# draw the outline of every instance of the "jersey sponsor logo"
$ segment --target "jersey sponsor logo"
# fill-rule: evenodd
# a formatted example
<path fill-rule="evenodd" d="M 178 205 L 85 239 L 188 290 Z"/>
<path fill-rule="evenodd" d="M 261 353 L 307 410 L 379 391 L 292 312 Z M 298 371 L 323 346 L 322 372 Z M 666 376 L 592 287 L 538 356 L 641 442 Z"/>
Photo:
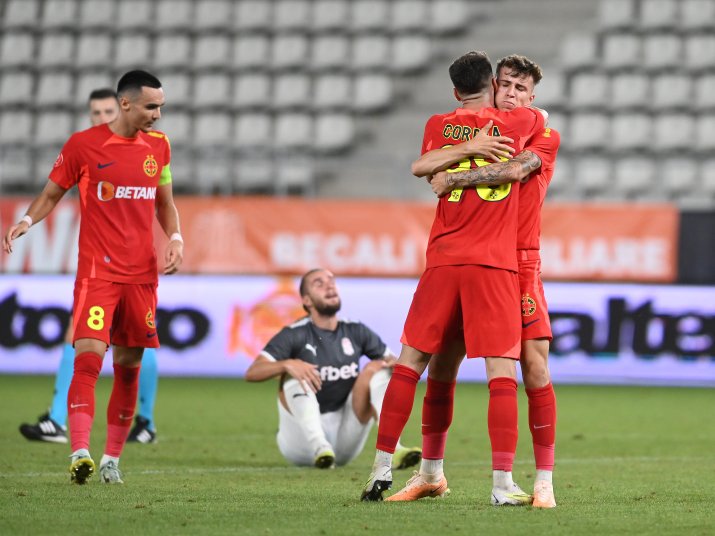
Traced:
<path fill-rule="evenodd" d="M 354 348 L 350 339 L 346 337 L 343 337 L 341 341 L 342 349 L 344 354 L 348 356 L 351 356 L 355 354 L 355 352 Z"/>
<path fill-rule="evenodd" d="M 63 154 L 64 153 L 60 152 L 55 161 L 53 167 L 56 168 L 60 167 L 63 163 Z"/>
<path fill-rule="evenodd" d="M 341 367 L 326 366 L 320 367 L 320 373 L 321 381 L 332 381 L 345 380 L 358 377 L 358 362 L 349 365 L 345 365 Z"/>
<path fill-rule="evenodd" d="M 150 177 L 154 177 L 158 171 L 158 164 L 156 160 L 153 155 L 147 155 L 147 156 L 143 164 L 143 169 L 146 175 Z"/>
<path fill-rule="evenodd" d="M 521 305 L 522 311 L 522 316 L 532 316 L 536 311 L 536 303 L 534 299 L 528 294 L 530 293 L 526 293 L 522 295 Z"/>
<path fill-rule="evenodd" d="M 114 199 L 155 199 L 156 195 L 156 187 L 136 186 L 119 186 L 115 187 L 113 184 L 106 181 L 100 181 L 98 184 L 97 195 L 100 200 L 105 202 Z"/>

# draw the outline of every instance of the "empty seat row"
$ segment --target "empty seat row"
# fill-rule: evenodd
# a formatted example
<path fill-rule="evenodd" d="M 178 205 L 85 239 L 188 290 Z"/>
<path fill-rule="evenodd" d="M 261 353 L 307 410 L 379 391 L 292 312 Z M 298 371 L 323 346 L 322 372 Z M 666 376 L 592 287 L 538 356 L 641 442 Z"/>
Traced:
<path fill-rule="evenodd" d="M 598 19 L 600 28 L 606 30 L 628 28 L 638 28 L 646 30 L 657 29 L 681 29 L 685 31 L 712 28 L 715 23 L 715 1 L 711 0 L 601 0 L 598 11 Z"/>
<path fill-rule="evenodd" d="M 468 0 L 245 0 L 81 0 L 8 0 L 3 21 L 4 28 L 38 28 L 42 30 L 83 29 L 145 32 L 150 31 L 168 32 L 194 30 L 198 32 L 289 31 L 315 32 L 332 31 L 379 31 L 390 32 L 423 31 L 427 33 L 448 33 L 466 28 L 470 21 L 470 8 Z"/>

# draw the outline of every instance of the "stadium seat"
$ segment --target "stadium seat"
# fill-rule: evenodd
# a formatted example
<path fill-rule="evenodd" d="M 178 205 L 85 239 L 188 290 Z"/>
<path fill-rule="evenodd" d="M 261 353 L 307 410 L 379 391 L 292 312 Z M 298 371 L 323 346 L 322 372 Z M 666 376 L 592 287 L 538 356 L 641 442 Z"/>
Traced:
<path fill-rule="evenodd" d="M 613 169 L 611 159 L 603 156 L 586 156 L 584 157 L 575 159 L 572 181 L 575 181 L 579 188 L 587 193 L 594 193 L 603 191 L 612 187 L 613 183 Z M 559 165 L 559 161 L 557 159 L 557 169 Z"/>
<path fill-rule="evenodd" d="M 175 193 L 183 194 L 196 193 L 197 189 L 196 181 L 194 175 L 193 156 L 190 150 L 180 147 L 175 148 L 172 146 L 171 162 L 172 182 L 172 188 Z"/>
<path fill-rule="evenodd" d="M 649 78 L 643 74 L 627 72 L 614 75 L 611 80 L 611 99 L 610 104 L 612 108 L 617 111 L 631 109 L 645 109 L 650 107 L 651 89 Z"/>
<path fill-rule="evenodd" d="M 636 35 L 623 33 L 608 35 L 604 36 L 603 47 L 603 67 L 609 70 L 628 69 L 636 67 L 641 60 L 641 44 L 640 40 Z"/>
<path fill-rule="evenodd" d="M 231 119 L 228 114 L 219 112 L 197 114 L 194 120 L 194 137 L 193 144 L 202 150 L 206 149 L 219 150 L 229 145 L 231 140 Z"/>
<path fill-rule="evenodd" d="M 270 63 L 272 68 L 279 71 L 285 69 L 300 68 L 306 65 L 308 53 L 308 40 L 306 36 L 297 34 L 282 34 L 276 36 L 272 42 Z"/>
<path fill-rule="evenodd" d="M 431 57 L 430 41 L 427 37 L 418 35 L 404 35 L 393 38 L 392 45 L 392 61 L 390 65 L 395 73 L 411 73 L 428 67 Z"/>
<path fill-rule="evenodd" d="M 667 29 L 673 29 L 678 22 L 678 2 L 675 0 L 641 0 L 640 7 L 640 27 L 646 30 Z"/>
<path fill-rule="evenodd" d="M 377 73 L 368 73 L 366 74 L 358 75 L 355 80 L 354 87 L 355 95 L 353 105 L 354 109 L 361 112 L 373 112 L 386 109 L 391 103 L 393 92 L 391 77 Z"/>
<path fill-rule="evenodd" d="M 656 170 L 655 163 L 651 158 L 635 156 L 632 157 L 628 156 L 615 162 L 615 177 L 617 186 L 619 190 L 632 197 L 649 198 L 656 198 L 659 194 L 655 181 L 656 175 Z"/>
<path fill-rule="evenodd" d="M 233 20 L 232 0 L 200 0 L 195 6 L 194 20 L 193 24 L 196 31 L 200 33 L 209 33 L 219 31 L 227 31 L 231 29 Z"/>
<path fill-rule="evenodd" d="M 699 184 L 703 191 L 708 193 L 712 197 L 715 193 L 715 158 L 709 157 L 700 162 L 698 175 L 699 179 Z"/>
<path fill-rule="evenodd" d="M 173 110 L 166 112 L 162 112 L 162 118 L 156 123 L 156 128 L 166 134 L 171 144 L 173 153 L 177 148 L 182 148 L 190 144 L 192 140 L 191 137 L 192 132 L 191 127 L 191 118 L 190 113 Z"/>
<path fill-rule="evenodd" d="M 715 115 L 703 115 L 698 118 L 697 123 L 695 139 L 696 141 L 695 145 L 697 150 L 701 152 L 705 156 L 711 156 L 715 150 Z"/>
<path fill-rule="evenodd" d="M 309 64 L 310 68 L 315 71 L 345 69 L 349 67 L 348 59 L 350 52 L 350 43 L 347 37 L 340 35 L 326 35 L 317 37 L 312 40 Z"/>
<path fill-rule="evenodd" d="M 682 54 L 682 44 L 681 40 L 677 35 L 671 34 L 657 34 L 646 36 L 643 41 L 643 65 L 647 71 L 656 71 L 671 70 L 679 67 L 683 59 Z"/>
<path fill-rule="evenodd" d="M 643 150 L 647 149 L 652 139 L 653 134 L 652 129 L 652 121 L 650 116 L 642 113 L 625 113 L 615 115 L 612 120 L 611 126 L 611 130 L 609 134 L 610 150 L 615 153 L 630 153 L 634 151 Z"/>
<path fill-rule="evenodd" d="M 75 130 L 75 116 L 69 112 L 53 111 L 48 111 L 37 115 L 35 131 L 33 138 L 33 142 L 38 146 L 57 145 L 63 144 Z"/>
<path fill-rule="evenodd" d="M 315 126 L 315 148 L 318 152 L 329 153 L 339 152 L 349 148 L 353 142 L 354 138 L 354 122 L 352 117 L 346 114 L 335 113 L 322 115 L 317 118 Z"/>
<path fill-rule="evenodd" d="M 33 173 L 33 158 L 32 151 L 26 147 L 3 147 L 0 153 L 0 191 L 24 190 L 28 190 L 33 183 L 34 176 L 40 173 Z"/>
<path fill-rule="evenodd" d="M 547 122 L 547 127 L 557 130 L 560 134 L 562 139 L 568 137 L 569 133 L 568 129 L 569 125 L 569 120 L 567 115 L 563 113 L 557 112 L 549 112 L 549 116 Z"/>
<path fill-rule="evenodd" d="M 687 150 L 695 144 L 695 123 L 693 118 L 690 114 L 672 113 L 661 114 L 656 115 L 653 125 L 653 130 L 650 140 L 651 148 L 659 152 L 672 152 L 677 151 L 680 153 Z"/>
<path fill-rule="evenodd" d="M 667 192 L 674 194 L 691 191 L 697 187 L 699 169 L 696 160 L 684 158 L 681 156 L 663 159 L 659 163 L 659 173 L 662 179 L 662 183 Z"/>
<path fill-rule="evenodd" d="M 210 148 L 199 152 L 194 155 L 194 175 L 197 182 L 199 193 L 204 195 L 209 194 L 230 194 L 230 185 L 233 183 L 233 169 L 232 162 L 229 156 L 224 150 Z"/>
<path fill-rule="evenodd" d="M 230 62 L 230 42 L 228 37 L 221 35 L 202 35 L 195 39 L 193 47 L 194 52 L 193 61 L 193 65 L 194 71 L 206 69 L 221 69 L 226 67 Z"/>
<path fill-rule="evenodd" d="M 311 97 L 311 80 L 308 75 L 301 73 L 287 73 L 278 75 L 274 79 L 272 104 L 278 110 L 306 108 L 310 103 Z"/>
<path fill-rule="evenodd" d="M 39 11 L 40 5 L 38 0 L 7 0 L 4 15 L 2 21 L 2 26 L 4 30 L 31 29 L 36 27 L 39 19 Z"/>
<path fill-rule="evenodd" d="M 153 28 L 154 24 L 153 9 L 152 0 L 123 0 L 118 3 L 116 20 L 115 22 L 118 33 L 122 33 L 134 31 L 140 32 Z"/>
<path fill-rule="evenodd" d="M 600 28 L 606 31 L 618 30 L 633 27 L 636 20 L 636 5 L 634 0 L 601 0 L 598 6 L 598 23 Z"/>
<path fill-rule="evenodd" d="M 185 108 L 192 104 L 191 82 L 193 78 L 188 73 L 172 71 L 166 72 L 159 71 L 155 74 L 161 81 L 169 111 Z"/>
<path fill-rule="evenodd" d="M 704 34 L 700 35 L 696 34 L 686 38 L 685 43 L 685 66 L 695 74 L 699 74 L 704 70 L 710 70 L 715 63 L 715 35 L 709 34 Z"/>
<path fill-rule="evenodd" d="M 309 148 L 313 139 L 313 122 L 311 118 L 308 114 L 300 113 L 287 113 L 277 116 L 275 123 L 275 143 L 277 147 L 286 149 Z"/>
<path fill-rule="evenodd" d="M 429 22 L 429 10 L 430 6 L 428 0 L 395 0 L 391 5 L 391 12 L 389 18 L 391 31 L 396 33 L 412 31 L 420 31 L 428 28 Z"/>
<path fill-rule="evenodd" d="M 601 109 L 609 102 L 609 79 L 607 75 L 594 72 L 582 72 L 574 75 L 571 79 L 571 83 L 569 104 L 572 109 L 584 110 L 593 109 Z"/>
<path fill-rule="evenodd" d="M 3 32 L 1 48 L 0 63 L 4 69 L 15 67 L 27 67 L 34 64 L 34 39 L 31 33 L 23 32 L 15 32 L 7 33 Z"/>
<path fill-rule="evenodd" d="M 562 73 L 556 71 L 550 72 L 541 80 L 534 90 L 535 98 L 535 105 L 545 109 L 550 112 L 557 110 L 561 110 L 565 108 L 566 100 L 566 80 Z"/>
<path fill-rule="evenodd" d="M 239 35 L 234 38 L 232 66 L 235 70 L 256 69 L 263 69 L 269 67 L 270 51 L 270 40 L 267 36 L 259 34 Z"/>
<path fill-rule="evenodd" d="M 690 109 L 693 103 L 692 90 L 692 78 L 682 74 L 675 73 L 673 74 L 664 74 L 653 79 L 653 94 L 651 104 L 654 110 L 658 111 L 672 109 Z"/>
<path fill-rule="evenodd" d="M 66 106 L 74 100 L 73 83 L 75 78 L 68 72 L 48 72 L 40 75 L 36 96 L 36 105 L 42 107 L 57 107 Z"/>
<path fill-rule="evenodd" d="M 83 33 L 79 37 L 75 59 L 75 65 L 79 69 L 109 68 L 112 64 L 112 40 L 111 35 L 94 33 Z"/>
<path fill-rule="evenodd" d="M 350 27 L 353 32 L 379 32 L 385 30 L 389 21 L 389 2 L 385 0 L 353 0 L 350 4 Z"/>
<path fill-rule="evenodd" d="M 192 29 L 194 16 L 193 10 L 195 2 L 189 1 L 176 2 L 175 0 L 157 0 L 155 3 L 156 14 L 154 18 L 155 28 L 161 32 L 174 32 Z"/>
<path fill-rule="evenodd" d="M 239 35 L 246 30 L 257 31 L 267 31 L 271 28 L 273 12 L 272 11 L 273 3 L 262 0 L 242 0 L 235 3 L 234 10 L 234 26 Z"/>
<path fill-rule="evenodd" d="M 174 68 L 181 69 L 185 69 L 191 58 L 192 45 L 189 37 L 185 35 L 173 34 L 157 35 L 154 48 L 154 64 L 164 69 Z"/>
<path fill-rule="evenodd" d="M 231 82 L 230 75 L 222 73 L 211 73 L 207 74 L 195 75 L 194 80 L 193 103 L 195 109 L 223 109 L 229 101 L 231 89 Z"/>
<path fill-rule="evenodd" d="M 82 31 L 93 30 L 108 30 L 113 26 L 116 18 L 115 13 L 116 5 L 120 3 L 113 0 L 85 0 L 80 4 L 79 25 Z"/>
<path fill-rule="evenodd" d="M 76 0 L 45 0 L 42 15 L 42 20 L 41 27 L 45 30 L 74 29 L 77 24 L 77 4 Z"/>
<path fill-rule="evenodd" d="M 437 34 L 447 34 L 461 31 L 466 29 L 471 20 L 469 3 L 465 0 L 432 0 L 431 7 L 427 29 L 431 32 Z"/>
<path fill-rule="evenodd" d="M 559 54 L 562 64 L 566 70 L 572 71 L 591 68 L 595 66 L 598 58 L 598 43 L 595 35 L 585 33 L 568 35 L 562 42 Z"/>
<path fill-rule="evenodd" d="M 234 87 L 232 104 L 236 109 L 241 110 L 251 108 L 259 108 L 266 107 L 270 104 L 271 86 L 271 79 L 267 74 L 251 74 L 239 75 L 234 78 Z"/>
<path fill-rule="evenodd" d="M 686 33 L 694 30 L 707 29 L 711 29 L 715 24 L 715 0 L 681 0 L 680 9 L 681 11 L 680 24 L 681 29 Z"/>
<path fill-rule="evenodd" d="M 74 100 L 75 109 L 80 110 L 86 117 L 88 99 L 91 92 L 97 89 L 104 88 L 116 89 L 116 84 L 117 80 L 110 76 L 107 71 L 88 71 L 77 76 L 73 102 Z"/>
<path fill-rule="evenodd" d="M 354 70 L 374 69 L 378 69 L 386 67 L 390 56 L 390 40 L 386 37 L 371 34 L 357 37 L 353 41 L 352 61 L 351 65 Z"/>
<path fill-rule="evenodd" d="M 715 74 L 706 74 L 695 81 L 695 106 L 697 110 L 706 110 L 710 111 L 715 110 Z"/>
<path fill-rule="evenodd" d="M 346 0 L 314 0 L 312 7 L 312 13 L 311 17 L 312 23 L 312 29 L 317 33 L 342 30 L 347 26 L 349 20 L 350 8 L 350 3 Z"/>
<path fill-rule="evenodd" d="M 5 71 L 0 76 L 0 106 L 3 108 L 21 106 L 26 106 L 32 103 L 34 84 L 34 76 L 29 72 L 20 71 L 20 72 Z"/>
<path fill-rule="evenodd" d="M 238 150 L 249 153 L 253 150 L 262 148 L 264 149 L 270 146 L 272 142 L 273 125 L 270 114 L 264 113 L 249 113 L 241 113 L 236 116 L 234 128 L 233 147 Z"/>
<path fill-rule="evenodd" d="M 4 111 L 0 116 L 0 145 L 5 146 L 14 146 L 27 144 L 31 141 L 32 131 L 33 115 L 28 111 L 11 111 Z"/>
<path fill-rule="evenodd" d="M 241 155 L 235 162 L 235 185 L 237 190 L 244 192 L 253 192 L 268 193 L 274 190 L 275 172 L 271 156 L 266 154 L 262 155 L 255 154 L 250 155 Z"/>
<path fill-rule="evenodd" d="M 312 190 L 314 177 L 314 167 L 312 157 L 304 155 L 290 155 L 280 156 L 275 160 L 275 169 L 276 181 L 274 186 L 277 193 L 282 194 L 294 193 L 307 194 Z"/>
<path fill-rule="evenodd" d="M 50 68 L 66 68 L 74 63 L 74 39 L 70 33 L 49 33 L 43 35 L 40 41 L 39 48 L 39 53 L 37 61 L 37 65 L 43 69 Z"/>
<path fill-rule="evenodd" d="M 596 113 L 579 113 L 573 115 L 570 122 L 569 129 L 570 134 L 568 138 L 563 141 L 567 148 L 578 151 L 589 150 L 598 150 L 605 147 L 610 137 L 609 124 L 608 117 L 602 114 Z"/>
<path fill-rule="evenodd" d="M 274 2 L 274 12 L 271 23 L 271 27 L 279 33 L 286 31 L 305 32 L 308 30 L 310 22 L 311 8 L 310 2 L 306 0 L 278 0 Z"/>
<path fill-rule="evenodd" d="M 115 53 L 114 66 L 121 70 L 137 69 L 146 68 L 151 62 L 151 56 L 152 48 L 149 36 L 135 34 L 119 35 L 115 44 Z"/>
<path fill-rule="evenodd" d="M 313 105 L 317 110 L 322 111 L 330 109 L 340 109 L 350 107 L 352 104 L 351 100 L 352 94 L 351 90 L 353 85 L 351 80 L 346 74 L 325 74 L 316 77 L 314 82 L 313 101 Z"/>
<path fill-rule="evenodd" d="M 561 198 L 569 196 L 577 187 L 575 185 L 577 178 L 575 174 L 572 160 L 566 157 L 559 157 L 556 163 L 553 176 L 547 191 L 547 200 L 551 200 L 555 197 Z"/>

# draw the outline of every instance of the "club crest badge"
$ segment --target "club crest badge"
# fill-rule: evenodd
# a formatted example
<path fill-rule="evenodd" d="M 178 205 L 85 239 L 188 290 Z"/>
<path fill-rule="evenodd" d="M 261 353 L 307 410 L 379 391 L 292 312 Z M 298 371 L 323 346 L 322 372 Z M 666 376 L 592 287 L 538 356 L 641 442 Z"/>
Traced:
<path fill-rule="evenodd" d="M 355 354 L 355 350 L 350 339 L 346 337 L 343 337 L 341 341 L 342 349 L 344 354 L 348 356 L 351 356 Z"/>
<path fill-rule="evenodd" d="M 536 303 L 534 299 L 527 293 L 522 295 L 521 307 L 522 309 L 522 316 L 532 316 L 536 311 Z"/>
<path fill-rule="evenodd" d="M 154 177 L 158 171 L 158 164 L 156 160 L 153 155 L 148 155 L 143 164 L 143 169 L 146 175 L 150 177 Z"/>
<path fill-rule="evenodd" d="M 151 309 L 149 309 L 145 318 L 146 324 L 150 329 L 154 329 L 155 327 L 154 318 Z"/>

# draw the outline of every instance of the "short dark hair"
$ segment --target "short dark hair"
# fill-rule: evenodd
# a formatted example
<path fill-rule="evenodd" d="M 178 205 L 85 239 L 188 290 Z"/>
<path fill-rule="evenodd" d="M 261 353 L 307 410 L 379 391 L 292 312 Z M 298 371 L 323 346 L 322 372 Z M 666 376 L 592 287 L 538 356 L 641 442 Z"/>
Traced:
<path fill-rule="evenodd" d="M 99 100 L 103 99 L 112 98 L 117 99 L 117 93 L 113 89 L 109 88 L 100 88 L 92 91 L 89 96 L 88 101 Z"/>
<path fill-rule="evenodd" d="M 141 87 L 162 88 L 161 82 L 154 75 L 142 70 L 134 70 L 126 73 L 119 80 L 117 88 L 117 94 L 121 95 L 126 92 L 131 91 L 141 91 Z"/>
<path fill-rule="evenodd" d="M 491 62 L 486 52 L 480 51 L 472 51 L 456 59 L 449 68 L 449 74 L 453 84 L 458 93 L 463 96 L 482 93 L 487 89 L 493 74 Z"/>
<path fill-rule="evenodd" d="M 299 292 L 301 297 L 305 297 L 308 293 L 307 282 L 307 278 L 311 275 L 317 272 L 325 270 L 322 268 L 314 268 L 305 273 L 301 278 L 299 288 Z"/>
<path fill-rule="evenodd" d="M 535 85 L 539 83 L 543 76 L 540 66 L 524 55 L 512 54 L 500 59 L 497 65 L 497 77 L 502 68 L 505 67 L 520 76 L 530 76 L 533 80 Z"/>

